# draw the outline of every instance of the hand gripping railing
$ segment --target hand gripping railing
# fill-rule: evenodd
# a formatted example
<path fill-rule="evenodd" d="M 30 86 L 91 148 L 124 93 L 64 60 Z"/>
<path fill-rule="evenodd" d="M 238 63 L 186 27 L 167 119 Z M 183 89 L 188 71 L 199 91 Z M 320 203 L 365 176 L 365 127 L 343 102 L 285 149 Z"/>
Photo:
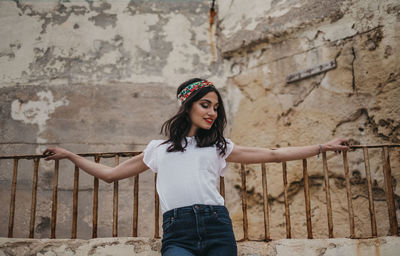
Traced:
<path fill-rule="evenodd" d="M 368 149 L 381 147 L 384 179 L 384 189 L 386 196 L 391 236 L 398 236 L 399 231 L 397 222 L 389 151 L 398 149 L 400 145 L 377 145 L 351 146 L 352 150 L 362 149 L 368 190 L 368 197 L 371 226 L 371 237 L 378 237 L 374 203 Z M 13 159 L 13 171 L 9 212 L 8 237 L 13 237 L 16 191 L 18 168 L 19 159 L 33 159 L 33 170 L 32 195 L 30 211 L 29 238 L 34 238 L 37 197 L 37 191 L 39 162 L 43 155 L 16 155 L 14 156 L 1 156 L 0 160 Z M 350 237 L 356 238 L 355 232 L 354 213 L 352 201 L 352 194 L 349 174 L 348 153 L 343 151 L 343 163 L 346 188 L 349 221 Z M 326 153 L 322 153 L 322 169 L 324 178 L 327 213 L 328 233 L 329 238 L 333 238 L 333 222 L 329 180 L 329 172 Z M 303 159 L 302 164 L 304 187 L 305 208 L 307 228 L 307 238 L 313 238 L 311 211 L 311 205 L 307 164 L 307 159 Z M 271 240 L 270 230 L 269 203 L 268 197 L 266 163 L 261 164 L 262 179 L 264 223 L 264 241 Z M 241 197 L 243 217 L 243 238 L 238 241 L 249 240 L 247 207 L 246 170 L 246 165 L 240 164 L 241 188 Z M 59 161 L 55 160 L 54 165 L 52 202 L 51 227 L 50 238 L 55 238 L 56 236 Z M 286 238 L 292 238 L 288 193 L 287 162 L 282 162 L 282 172 L 285 214 Z M 79 168 L 75 165 L 74 176 L 72 219 L 71 238 L 77 238 L 78 195 L 79 191 Z M 132 236 L 137 238 L 138 234 L 139 175 L 135 175 L 134 179 L 133 192 L 133 217 Z M 141 152 L 113 152 L 111 153 L 94 153 L 78 154 L 84 157 L 94 157 L 95 162 L 100 162 L 100 158 L 114 158 L 114 164 L 118 165 L 121 157 L 133 157 Z M 97 238 L 98 218 L 98 203 L 99 180 L 94 177 L 92 224 L 92 238 Z M 114 181 L 113 191 L 113 224 L 112 237 L 118 237 L 118 181 Z M 159 200 L 155 186 L 158 174 L 154 174 L 155 209 L 154 224 L 154 238 L 160 238 L 159 223 Z M 220 193 L 225 199 L 225 186 L 224 177 L 220 177 Z"/>

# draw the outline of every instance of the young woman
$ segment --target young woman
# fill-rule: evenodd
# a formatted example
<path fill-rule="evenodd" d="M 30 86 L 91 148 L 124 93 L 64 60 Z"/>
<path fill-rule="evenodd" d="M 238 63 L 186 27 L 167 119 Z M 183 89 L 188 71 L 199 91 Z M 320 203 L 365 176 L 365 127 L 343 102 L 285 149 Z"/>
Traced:
<path fill-rule="evenodd" d="M 223 102 L 219 93 L 212 83 L 203 79 L 196 78 L 187 81 L 180 85 L 177 91 L 177 98 L 181 105 L 177 114 L 163 124 L 161 130 L 169 138 L 165 140 L 153 140 L 148 144 L 143 153 L 128 160 L 115 167 L 110 167 L 95 163 L 59 147 L 45 149 L 46 160 L 60 159 L 67 158 L 77 165 L 82 170 L 107 182 L 111 182 L 138 174 L 148 169 L 158 173 L 158 177 L 156 185 L 160 200 L 163 217 L 163 228 L 162 255 L 166 256 L 195 255 L 237 255 L 236 242 L 229 213 L 224 205 L 224 200 L 219 193 L 217 187 L 219 177 L 224 175 L 226 162 L 249 163 L 278 162 L 301 159 L 313 156 L 326 151 L 348 150 L 346 139 L 336 139 L 324 144 L 310 146 L 281 148 L 274 150 L 234 145 L 231 140 L 224 138 L 223 133 L 226 123 L 226 117 Z"/>

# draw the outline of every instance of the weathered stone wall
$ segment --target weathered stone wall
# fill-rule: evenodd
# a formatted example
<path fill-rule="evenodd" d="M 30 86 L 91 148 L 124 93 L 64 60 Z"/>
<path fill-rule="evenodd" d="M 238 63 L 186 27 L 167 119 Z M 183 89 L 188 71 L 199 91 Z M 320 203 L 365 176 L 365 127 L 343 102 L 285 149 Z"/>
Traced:
<path fill-rule="evenodd" d="M 0 1 L 0 100 L 1 104 L 0 119 L 0 155 L 29 154 L 41 153 L 48 146 L 59 145 L 75 152 L 100 152 L 141 150 L 152 139 L 160 138 L 159 131 L 162 123 L 177 110 L 175 91 L 178 85 L 185 80 L 194 77 L 204 77 L 216 82 L 220 88 L 223 71 L 212 53 L 215 47 L 211 42 L 215 40 L 209 24 L 209 2 L 200 0 L 182 1 L 62 1 Z M 32 161 L 20 160 L 19 166 L 14 237 L 24 237 L 28 235 L 33 165 Z M 35 238 L 49 237 L 54 163 L 41 161 L 39 172 L 37 218 L 35 226 Z M 73 173 L 74 167 L 63 160 L 60 167 L 57 230 L 57 237 L 69 237 L 71 228 Z M 147 172 L 140 177 L 139 236 L 153 236 L 152 218 L 154 209 L 153 173 Z M 93 178 L 82 172 L 80 178 L 78 237 L 91 238 Z M 128 236 L 132 235 L 132 179 L 120 181 L 119 235 Z M 112 185 L 100 182 L 99 236 L 111 236 L 112 224 Z M 0 202 L 5 206 L 9 206 L 13 161 L 0 161 Z M 8 207 L 0 211 L 0 236 L 7 236 L 8 216 Z M 114 165 L 114 159 L 100 160 L 108 165 Z"/>
<path fill-rule="evenodd" d="M 325 1 L 315 0 L 293 1 L 252 1 L 245 4 L 240 1 L 223 1 L 219 2 L 218 47 L 229 75 L 227 85 L 233 92 L 238 88 L 242 97 L 236 109 L 232 126 L 231 138 L 238 144 L 273 148 L 298 145 L 317 144 L 338 136 L 350 138 L 353 143 L 370 144 L 400 143 L 400 81 L 400 53 L 399 49 L 400 7 L 398 1 Z M 349 153 L 353 201 L 356 218 L 356 237 L 366 237 L 371 235 L 368 207 L 368 198 L 362 150 Z M 334 224 L 334 236 L 339 237 L 349 236 L 349 228 L 342 156 L 328 153 L 328 161 Z M 322 160 L 311 159 L 308 164 L 310 179 L 311 207 L 314 237 L 327 237 L 328 233 Z M 291 214 L 292 236 L 299 238 L 307 237 L 301 161 L 288 163 L 289 197 Z M 285 238 L 285 228 L 282 171 L 281 164 L 268 164 L 267 169 L 269 197 L 271 205 L 271 234 L 273 238 Z M 253 238 L 263 238 L 263 219 L 261 173 L 259 166 L 252 165 L 247 167 L 248 176 L 249 218 L 250 233 Z M 389 235 L 388 214 L 383 184 L 383 166 L 380 150 L 370 150 L 370 157 L 375 207 L 378 223 L 378 235 Z M 227 182 L 237 185 L 227 193 L 229 207 L 235 223 L 239 224 L 236 232 L 240 238 L 242 231 L 240 226 L 242 216 L 239 201 L 240 187 L 239 166 L 235 165 Z M 286 83 L 287 77 L 291 74 L 329 62 L 336 61 L 336 68 L 293 83 Z M 399 150 L 391 154 L 394 181 L 400 178 Z M 397 217 L 400 217 L 399 204 L 400 186 L 395 185 Z"/>
<path fill-rule="evenodd" d="M 103 238 L 86 240 L 74 239 L 76 240 L 62 239 L 37 239 L 33 240 L 19 239 L 8 239 L 0 238 L 0 255 L 116 255 L 128 255 L 147 256 L 160 255 L 161 243 L 160 239 L 130 238 L 126 238 Z M 380 237 L 382 238 L 354 240 L 344 238 L 336 239 L 315 239 L 311 240 L 299 239 L 284 239 L 268 243 L 260 242 L 244 242 L 238 243 L 238 256 L 244 256 L 248 255 L 257 256 L 268 256 L 302 255 L 317 256 L 323 255 L 380 256 L 394 256 L 400 248 L 400 239 L 396 237 Z"/>
<path fill-rule="evenodd" d="M 130 238 L 107 238 L 84 240 L 77 239 L 73 240 L 65 239 L 37 239 L 33 240 L 19 239 L 8 239 L 0 238 L 0 255 L 106 255 L 122 255 L 149 256 L 160 255 L 161 243 L 160 239 Z M 303 255 L 316 256 L 325 255 L 358 256 L 394 256 L 400 248 L 400 239 L 396 237 L 383 237 L 375 239 L 370 239 L 354 240 L 342 238 L 340 239 L 324 239 L 306 240 L 302 239 L 280 240 L 268 243 L 260 242 L 244 242 L 238 243 L 238 256 L 245 256 L 249 255 L 256 256 L 270 256 Z"/>
<path fill-rule="evenodd" d="M 215 82 L 224 95 L 229 114 L 229 128 L 227 132 L 236 144 L 251 146 L 278 147 L 320 143 L 336 136 L 350 137 L 353 142 L 364 144 L 399 143 L 400 112 L 399 95 L 399 45 L 400 5 L 394 0 L 370 1 L 275 0 L 265 1 L 218 1 L 216 22 L 210 31 L 208 12 L 210 2 L 197 0 L 185 1 L 0 1 L 0 82 L 1 118 L 0 155 L 41 153 L 47 145 L 59 145 L 75 152 L 124 151 L 141 150 L 149 140 L 157 138 L 160 126 L 177 108 L 174 95 L 176 86 L 189 77 L 205 77 Z M 343 168 L 340 155 L 328 154 L 335 237 L 349 236 L 346 195 L 343 178 Z M 357 236 L 370 237 L 369 215 L 362 152 L 349 152 L 356 219 Z M 15 237 L 27 237 L 29 222 L 32 174 L 32 162 L 20 161 L 16 202 Z M 321 162 L 315 159 L 309 161 L 313 229 L 315 237 L 327 237 L 325 198 Z M 306 238 L 306 229 L 301 162 L 288 163 L 293 234 L 295 238 Z M 49 237 L 50 224 L 53 163 L 40 162 L 36 238 Z M 268 182 L 271 207 L 271 234 L 273 239 L 285 237 L 282 177 L 280 164 L 268 164 Z M 57 237 L 69 237 L 71 229 L 73 166 L 61 161 Z M 263 238 L 261 174 L 259 166 L 251 165 L 248 169 L 248 191 L 250 236 L 254 239 Z M 388 234 L 387 208 L 384 195 L 381 157 L 379 151 L 372 149 L 370 158 L 379 236 Z M 153 233 L 153 176 L 150 171 L 140 176 L 139 235 L 151 237 Z M 80 179 L 78 238 L 91 237 L 92 177 L 82 173 Z M 237 238 L 242 238 L 238 165 L 233 165 L 227 177 L 227 205 L 233 218 Z M 120 181 L 120 215 L 119 236 L 130 236 L 132 223 L 132 179 Z M 110 236 L 112 227 L 112 185 L 101 183 L 99 227 L 99 236 Z M 286 76 L 325 63 L 335 59 L 337 68 L 291 84 L 286 84 Z M 8 207 L 11 183 L 12 161 L 0 161 L 0 202 Z M 0 236 L 7 236 L 8 209 L 4 206 L 0 213 Z M 400 180 L 399 152 L 391 155 L 394 180 Z M 396 209 L 399 203 L 400 188 L 395 181 Z M 101 161 L 113 166 L 113 159 Z"/>

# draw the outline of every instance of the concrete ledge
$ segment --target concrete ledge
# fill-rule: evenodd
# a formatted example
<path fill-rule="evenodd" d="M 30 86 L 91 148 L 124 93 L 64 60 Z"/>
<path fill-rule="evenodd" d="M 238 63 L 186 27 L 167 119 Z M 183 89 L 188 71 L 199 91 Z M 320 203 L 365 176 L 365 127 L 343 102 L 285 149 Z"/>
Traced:
<path fill-rule="evenodd" d="M 0 238 L 0 256 L 9 255 L 44 255 L 48 256 L 57 255 L 132 255 L 145 256 L 160 255 L 161 243 L 161 239 L 139 238 L 102 238 L 86 240 L 76 239 L 40 239 Z M 244 242 L 238 243 L 239 255 L 244 256 L 264 256 L 302 255 L 312 256 L 333 255 L 355 255 L 370 256 L 374 255 L 378 256 L 388 256 L 397 255 L 400 250 L 400 237 L 382 237 L 374 239 L 349 239 L 345 238 L 329 239 L 285 239 L 273 241 L 268 243 L 260 242 Z"/>

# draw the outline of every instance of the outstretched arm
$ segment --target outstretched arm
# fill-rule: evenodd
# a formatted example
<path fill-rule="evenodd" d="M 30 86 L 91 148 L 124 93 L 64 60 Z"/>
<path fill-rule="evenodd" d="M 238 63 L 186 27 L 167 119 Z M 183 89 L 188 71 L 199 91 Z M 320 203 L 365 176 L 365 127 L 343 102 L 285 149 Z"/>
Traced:
<path fill-rule="evenodd" d="M 281 148 L 273 150 L 264 148 L 252 147 L 234 146 L 233 150 L 226 160 L 229 162 L 244 163 L 248 164 L 253 163 L 276 162 L 282 162 L 286 161 L 303 159 L 309 157 L 319 154 L 320 150 L 322 152 L 331 151 L 348 150 L 348 140 L 344 139 L 336 138 L 326 143 L 319 145 L 304 146 L 296 147 L 289 147 Z"/>
<path fill-rule="evenodd" d="M 110 167 L 102 164 L 96 163 L 78 155 L 59 147 L 45 149 L 43 154 L 48 156 L 44 159 L 48 161 L 51 160 L 68 159 L 71 161 L 81 169 L 90 174 L 109 183 L 118 180 L 129 177 L 134 176 L 148 169 L 148 167 L 143 161 L 143 153 L 133 157 L 115 167 Z"/>

